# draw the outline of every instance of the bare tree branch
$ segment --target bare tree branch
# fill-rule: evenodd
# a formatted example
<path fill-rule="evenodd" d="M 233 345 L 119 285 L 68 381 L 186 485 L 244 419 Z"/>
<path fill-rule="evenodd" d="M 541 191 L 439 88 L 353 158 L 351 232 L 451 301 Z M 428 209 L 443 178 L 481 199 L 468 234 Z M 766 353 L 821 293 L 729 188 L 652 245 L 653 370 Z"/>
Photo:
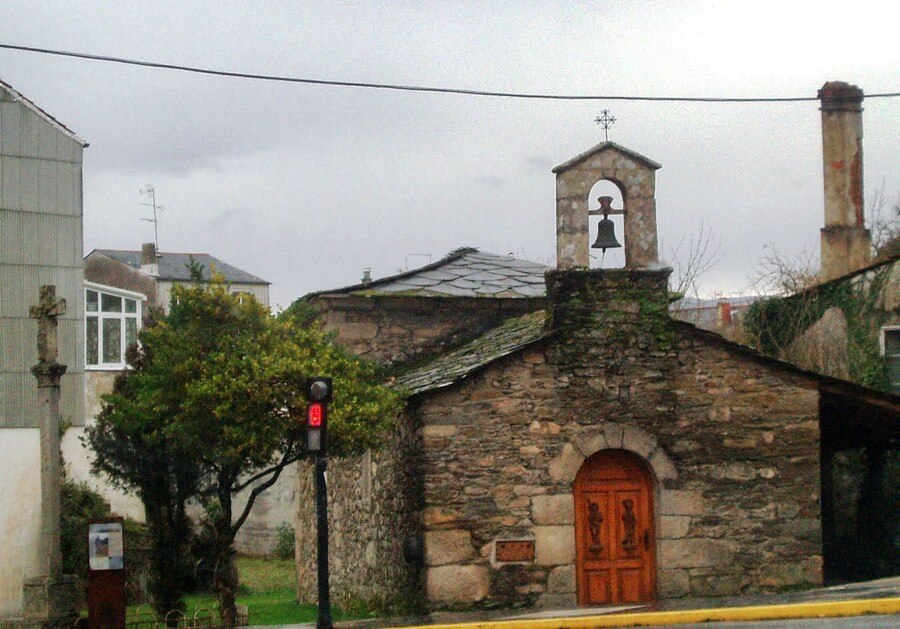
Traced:
<path fill-rule="evenodd" d="M 873 192 L 868 203 L 869 224 L 871 232 L 874 257 L 878 261 L 890 259 L 900 253 L 900 198 L 895 198 L 891 204 L 885 196 L 885 185 L 883 181 L 881 186 Z"/>
<path fill-rule="evenodd" d="M 765 252 L 760 261 L 760 265 L 757 269 L 757 276 L 751 280 L 751 286 L 760 295 L 772 294 L 784 296 L 803 291 L 819 283 L 819 276 L 812 253 L 806 250 L 802 251 L 794 257 L 790 258 L 778 251 L 773 244 L 768 244 L 763 247 Z"/>
<path fill-rule="evenodd" d="M 683 296 L 699 297 L 700 289 L 700 278 L 719 263 L 724 256 L 721 247 L 721 240 L 716 238 L 712 230 L 701 223 L 699 233 L 683 237 L 670 253 L 674 266 L 674 291 Z"/>
<path fill-rule="evenodd" d="M 292 442 L 285 450 L 280 462 L 268 470 L 274 471 L 271 477 L 263 483 L 253 488 L 241 514 L 237 520 L 231 527 L 231 533 L 232 537 L 236 535 L 247 518 L 258 496 L 270 487 L 276 483 L 281 473 L 289 463 L 296 459 L 294 453 L 294 445 Z"/>
<path fill-rule="evenodd" d="M 284 466 L 294 462 L 302 458 L 302 452 L 296 451 L 292 457 L 288 460 L 283 459 L 280 463 L 259 472 L 241 482 L 235 484 L 232 489 L 232 493 L 238 493 L 262 478 L 266 476 L 274 473 L 279 469 Z M 288 448 L 293 448 L 294 443 L 293 441 L 289 443 Z"/>

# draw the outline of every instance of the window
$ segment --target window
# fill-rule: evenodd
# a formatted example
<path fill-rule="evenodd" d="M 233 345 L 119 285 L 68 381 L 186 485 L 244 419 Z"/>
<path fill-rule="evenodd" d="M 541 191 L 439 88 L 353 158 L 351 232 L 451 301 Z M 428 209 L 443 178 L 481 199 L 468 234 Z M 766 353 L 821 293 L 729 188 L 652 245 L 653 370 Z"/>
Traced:
<path fill-rule="evenodd" d="M 86 367 L 90 369 L 125 369 L 125 349 L 136 342 L 141 319 L 141 302 L 146 298 L 139 294 L 85 282 L 85 357 Z"/>
<path fill-rule="evenodd" d="M 900 327 L 882 328 L 882 348 L 885 359 L 885 369 L 889 386 L 892 392 L 896 394 L 900 394 Z"/>

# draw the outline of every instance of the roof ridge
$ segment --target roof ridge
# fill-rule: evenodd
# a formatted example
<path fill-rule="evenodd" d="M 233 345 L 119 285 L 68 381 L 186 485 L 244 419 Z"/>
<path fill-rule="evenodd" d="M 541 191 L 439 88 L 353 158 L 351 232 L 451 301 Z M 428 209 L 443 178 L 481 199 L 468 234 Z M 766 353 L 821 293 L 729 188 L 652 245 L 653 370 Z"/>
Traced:
<path fill-rule="evenodd" d="M 270 282 L 253 273 L 219 258 L 212 254 L 203 252 L 158 252 L 157 259 L 160 263 L 160 274 L 157 279 L 180 281 L 186 280 L 176 272 L 170 271 L 172 267 L 178 269 L 186 265 L 185 258 L 193 259 L 211 272 L 213 268 L 222 273 L 229 283 L 240 284 L 272 284 Z M 142 251 L 130 249 L 94 249 L 84 257 L 86 258 L 94 253 L 110 257 L 120 263 L 135 269 L 141 264 Z M 169 271 L 163 272 L 163 264 L 170 267 Z"/>
<path fill-rule="evenodd" d="M 742 353 L 754 360 L 824 383 L 864 391 L 868 394 L 887 399 L 895 399 L 900 400 L 900 395 L 878 389 L 849 380 L 833 376 L 801 367 L 791 362 L 765 354 L 748 345 L 732 340 L 717 332 L 703 328 L 694 323 L 687 321 L 670 317 L 671 324 L 685 329 L 700 336 L 705 337 L 736 352 Z"/>
<path fill-rule="evenodd" d="M 443 259 L 454 257 L 460 257 L 463 255 L 470 253 L 478 253 L 479 249 L 475 247 L 467 246 L 461 246 L 450 251 Z"/>
<path fill-rule="evenodd" d="M 548 329 L 543 321 L 546 311 L 540 310 L 509 319 L 474 339 L 458 349 L 438 357 L 417 369 L 402 375 L 392 382 L 392 386 L 403 390 L 411 397 L 453 385 L 494 363 L 554 334 L 556 330 Z M 735 342 L 715 332 L 701 328 L 695 324 L 669 317 L 669 321 L 675 327 L 688 331 L 757 362 L 813 381 L 830 388 L 861 393 L 887 403 L 896 404 L 900 397 L 892 392 L 876 389 L 848 380 L 801 368 L 792 363 L 763 354 L 746 345 Z M 508 338 L 491 352 L 479 355 L 478 350 L 497 337 L 517 332 L 522 336 L 518 339 Z M 468 363 L 463 360 L 467 355 L 474 355 L 476 359 Z M 540 320 L 541 328 L 534 330 Z"/>
<path fill-rule="evenodd" d="M 605 141 L 597 144 L 583 152 L 569 159 L 553 168 L 550 172 L 559 173 L 584 160 L 596 153 L 609 149 L 613 149 L 625 154 L 632 158 L 642 162 L 647 166 L 654 170 L 662 168 L 661 164 L 633 150 L 611 141 Z"/>
<path fill-rule="evenodd" d="M 368 290 L 376 286 L 406 278 L 427 271 L 433 270 L 441 267 L 460 258 L 469 253 L 478 252 L 478 249 L 470 246 L 462 246 L 454 249 L 438 260 L 417 268 L 366 282 L 358 283 L 334 289 L 324 290 L 308 293 L 299 299 L 307 300 L 323 294 L 340 293 L 349 293 L 358 290 Z"/>
<path fill-rule="evenodd" d="M 41 117 L 80 144 L 85 148 L 89 146 L 89 144 L 63 123 L 6 82 L 0 79 L 0 87 L 10 92 L 13 97 Z"/>
<path fill-rule="evenodd" d="M 867 265 L 834 278 L 813 285 L 809 287 L 782 297 L 774 296 L 777 298 L 786 298 L 791 296 L 804 294 L 818 290 L 825 286 L 839 282 L 848 280 L 858 276 L 877 269 L 900 261 L 900 254 L 895 254 L 883 260 L 874 260 Z"/>
<path fill-rule="evenodd" d="M 439 260 L 411 270 L 365 282 L 328 290 L 315 291 L 302 296 L 301 300 L 312 300 L 323 295 L 406 296 L 412 297 L 515 298 L 543 297 L 543 273 L 549 268 L 543 264 L 516 257 L 510 254 L 504 255 L 481 251 L 476 247 L 464 246 L 452 250 Z"/>
<path fill-rule="evenodd" d="M 168 251 L 157 251 L 156 255 L 202 255 L 215 258 L 216 256 L 212 254 L 204 252 L 190 252 Z M 95 251 L 114 251 L 124 253 L 132 253 L 139 254 L 143 251 L 136 249 L 95 249 Z"/>

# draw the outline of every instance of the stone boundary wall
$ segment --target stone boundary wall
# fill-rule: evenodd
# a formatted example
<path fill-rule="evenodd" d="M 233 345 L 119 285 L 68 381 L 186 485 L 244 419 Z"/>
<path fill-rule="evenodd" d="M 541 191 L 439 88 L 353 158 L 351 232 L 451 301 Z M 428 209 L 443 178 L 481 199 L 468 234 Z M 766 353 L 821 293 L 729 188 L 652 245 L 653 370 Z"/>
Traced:
<path fill-rule="evenodd" d="M 758 302 L 749 311 L 745 322 L 750 344 L 761 346 L 761 350 L 800 367 L 881 390 L 890 390 L 884 367 L 882 328 L 900 325 L 900 259 L 894 259 L 785 297 L 776 297 Z"/>
<path fill-rule="evenodd" d="M 355 354 L 383 364 L 395 362 L 406 362 L 433 356 L 468 342 L 511 317 L 542 309 L 546 301 L 542 298 L 492 298 L 414 297 L 396 296 L 388 297 L 324 296 L 319 298 L 317 306 L 322 312 L 326 329 L 337 333 L 337 342 Z"/>
<path fill-rule="evenodd" d="M 250 514 L 235 539 L 235 547 L 238 552 L 256 555 L 270 554 L 274 550 L 277 539 L 277 529 L 282 523 L 292 524 L 297 512 L 296 492 L 297 480 L 296 465 L 290 465 L 282 473 L 278 481 L 258 497 Z M 84 434 L 84 427 L 71 427 L 66 432 L 61 443 L 66 472 L 71 480 L 85 483 L 104 498 L 109 504 L 113 514 L 144 522 L 144 507 L 137 495 L 114 487 L 105 476 L 93 474 L 89 468 L 93 459 L 92 452 L 81 440 Z M 101 410 L 101 395 L 111 392 L 115 378 L 122 372 L 109 370 L 86 370 L 85 375 L 85 416 L 87 425 L 91 425 Z M 234 504 L 235 520 L 240 513 L 253 487 L 249 487 L 236 497 Z M 198 520 L 202 511 L 196 506 L 190 509 L 191 516 Z"/>
<path fill-rule="evenodd" d="M 331 593 L 333 602 L 338 605 L 361 602 L 373 609 L 387 609 L 404 612 L 421 606 L 421 579 L 419 566 L 422 550 L 419 526 L 422 492 L 419 470 L 417 436 L 409 417 L 404 417 L 397 428 L 388 435 L 381 450 L 343 459 L 329 458 L 327 470 Z M 302 461 L 298 464 L 297 481 L 296 557 L 298 576 L 298 600 L 313 603 L 317 600 L 315 493 L 312 461 Z"/>
<path fill-rule="evenodd" d="M 298 464 L 294 463 L 286 467 L 275 484 L 258 496 L 247 518 L 235 538 L 234 545 L 237 552 L 255 555 L 268 555 L 274 552 L 278 537 L 278 528 L 284 524 L 293 526 L 297 510 L 297 486 Z M 233 506 L 236 519 L 241 512 L 254 486 L 250 486 L 236 496 Z"/>

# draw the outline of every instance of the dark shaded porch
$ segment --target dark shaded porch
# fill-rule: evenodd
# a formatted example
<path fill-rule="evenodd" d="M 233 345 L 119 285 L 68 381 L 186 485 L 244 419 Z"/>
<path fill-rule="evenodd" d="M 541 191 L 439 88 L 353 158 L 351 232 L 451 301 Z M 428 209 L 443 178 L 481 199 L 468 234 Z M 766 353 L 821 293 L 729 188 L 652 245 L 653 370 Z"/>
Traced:
<path fill-rule="evenodd" d="M 900 418 L 900 398 L 886 394 L 860 394 L 860 390 L 844 391 L 822 387 L 820 399 L 823 564 L 825 583 L 832 584 L 873 579 L 900 575 Z"/>

